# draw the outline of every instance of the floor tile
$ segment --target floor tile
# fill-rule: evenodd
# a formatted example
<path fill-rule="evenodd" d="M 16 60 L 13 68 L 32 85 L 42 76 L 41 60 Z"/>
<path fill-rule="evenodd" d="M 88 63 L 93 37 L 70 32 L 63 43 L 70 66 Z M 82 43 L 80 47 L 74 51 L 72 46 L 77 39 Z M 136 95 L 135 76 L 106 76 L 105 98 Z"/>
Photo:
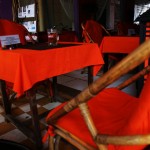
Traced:
<path fill-rule="evenodd" d="M 133 96 L 136 96 L 137 92 L 136 94 L 136 83 L 133 83 L 127 87 L 121 90 Z M 116 87 L 118 85 L 132 76 L 132 74 L 128 74 L 123 76 L 112 84 L 107 87 Z"/>
<path fill-rule="evenodd" d="M 1 114 L 4 110 L 1 105 L 0 107 L 0 112 Z"/>
<path fill-rule="evenodd" d="M 45 105 L 42 106 L 48 110 L 50 110 L 61 104 L 60 102 L 51 102 L 53 103 L 49 103 Z"/>
<path fill-rule="evenodd" d="M 44 96 L 40 94 L 36 94 L 36 99 L 38 100 L 44 97 Z"/>
<path fill-rule="evenodd" d="M 20 121 L 23 122 L 29 119 L 31 119 L 31 116 L 29 114 L 25 113 L 24 113 L 20 115 L 19 115 L 16 117 L 15 118 Z"/>
<path fill-rule="evenodd" d="M 12 130 L 6 133 L 1 136 L 0 137 L 2 139 L 4 139 L 14 141 L 19 143 L 26 139 L 28 138 L 22 133 L 22 132 L 17 129 L 13 129 L 15 130 Z"/>
<path fill-rule="evenodd" d="M 66 83 L 74 80 L 74 77 L 66 76 L 67 75 L 62 75 L 57 77 L 57 82 L 60 84 Z"/>
<path fill-rule="evenodd" d="M 30 110 L 30 106 L 27 102 L 27 104 L 25 104 L 21 106 L 20 105 L 20 109 L 24 111 L 25 112 L 29 112 Z M 41 106 L 37 104 L 37 108 L 39 108 Z"/>
<path fill-rule="evenodd" d="M 88 74 L 87 73 L 83 73 L 82 75 L 81 71 L 82 73 L 82 69 L 78 70 L 71 72 L 65 75 L 69 77 L 75 77 L 73 78 L 78 79 L 87 80 L 88 78 Z"/>
<path fill-rule="evenodd" d="M 76 89 L 81 91 L 82 90 L 86 87 L 88 86 L 88 85 L 87 81 L 84 81 L 80 79 L 75 79 L 75 80 L 65 83 L 61 84 L 67 86 L 68 87 L 72 87 L 70 88 Z"/>
<path fill-rule="evenodd" d="M 4 122 L 5 120 L 4 116 L 0 114 L 0 123 Z"/>
<path fill-rule="evenodd" d="M 65 90 L 60 89 L 59 94 L 59 96 L 63 97 L 66 101 L 72 98 L 72 95 L 76 96 L 78 93 L 88 86 L 88 82 L 87 74 L 81 74 L 82 69 L 81 69 L 62 75 L 58 76 L 58 84 L 63 85 L 59 87 L 64 89 L 64 86 L 71 88 L 71 89 L 76 89 L 76 91 L 74 90 L 73 91 L 69 89 L 68 91 L 67 87 Z M 4 117 L 4 111 L 2 107 L 0 105 L 0 138 L 6 139 L 19 142 L 31 148 L 31 150 L 36 150 L 35 145 L 22 133 L 13 125 L 5 120 Z M 12 112 L 15 117 L 21 121 L 27 121 L 27 123 L 31 123 L 31 112 L 28 101 L 25 97 L 23 97 L 18 100 L 15 100 L 12 106 Z M 39 115 L 43 114 L 43 113 L 47 115 L 48 112 L 55 107 L 61 104 L 61 102 L 53 102 L 51 98 L 45 97 L 42 95 L 38 93 L 39 94 L 36 94 L 38 110 Z M 46 120 L 46 116 L 42 118 L 40 118 L 40 125 L 42 136 L 44 136 L 46 129 L 47 124 L 45 118 Z M 128 87 L 122 90 L 132 95 L 135 95 L 136 91 L 135 84 L 133 84 Z M 112 87 L 117 85 L 132 75 L 128 74 L 109 86 L 107 87 Z M 44 142 L 43 150 L 48 150 L 48 142 L 47 140 L 45 144 Z M 98 79 L 102 75 L 101 73 L 94 77 L 94 80 Z M 63 150 L 63 146 L 62 145 L 62 150 Z M 70 91 L 70 93 L 67 92 Z"/>

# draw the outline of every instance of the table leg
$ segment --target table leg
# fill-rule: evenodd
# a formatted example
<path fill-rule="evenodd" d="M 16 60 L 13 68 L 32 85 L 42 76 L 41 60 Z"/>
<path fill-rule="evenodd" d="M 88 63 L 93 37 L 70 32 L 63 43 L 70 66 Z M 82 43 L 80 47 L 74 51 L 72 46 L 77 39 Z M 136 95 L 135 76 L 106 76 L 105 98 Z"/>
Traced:
<path fill-rule="evenodd" d="M 64 102 L 63 98 L 59 97 L 58 93 L 57 82 L 57 76 L 56 76 L 52 78 L 53 80 L 52 84 L 53 94 L 53 100 L 55 101 Z M 93 67 L 92 66 L 88 66 L 88 85 L 92 83 L 93 81 Z"/>
<path fill-rule="evenodd" d="M 26 94 L 27 94 L 27 98 L 29 99 L 30 109 L 31 109 L 32 121 L 33 128 L 34 132 L 36 145 L 37 149 L 41 149 L 42 147 L 42 139 L 40 125 L 38 114 L 37 104 L 36 97 L 36 93 L 34 89 L 29 89 L 31 90 L 28 90 Z"/>
<path fill-rule="evenodd" d="M 13 124 L 29 138 L 34 142 L 35 142 L 36 148 L 37 150 L 41 150 L 42 148 L 42 139 L 41 135 L 39 119 L 38 116 L 37 105 L 35 91 L 32 89 L 28 91 L 27 90 L 27 95 L 29 100 L 32 116 L 32 125 L 33 129 L 31 129 L 20 122 L 11 114 L 11 104 L 9 100 L 9 98 L 6 91 L 6 84 L 4 80 L 0 80 L 0 87 L 2 98 L 3 105 L 5 114 L 5 118 Z"/>
<path fill-rule="evenodd" d="M 0 80 L 0 88 L 2 97 L 2 101 L 5 113 L 7 116 L 7 114 L 11 114 L 11 102 L 10 104 L 9 100 L 6 90 L 6 82 L 4 80 Z"/>
<path fill-rule="evenodd" d="M 53 100 L 56 101 L 60 102 L 64 102 L 64 99 L 60 97 L 58 93 L 57 80 L 57 76 L 56 76 L 52 78 L 53 80 L 52 84 L 53 94 Z"/>
<path fill-rule="evenodd" d="M 92 83 L 93 81 L 93 67 L 92 66 L 88 66 L 88 85 Z"/>
<path fill-rule="evenodd" d="M 109 63 L 108 60 L 109 62 L 108 58 L 108 54 L 105 53 L 104 56 L 104 60 L 105 64 L 104 65 L 103 71 L 105 74 L 108 70 Z"/>

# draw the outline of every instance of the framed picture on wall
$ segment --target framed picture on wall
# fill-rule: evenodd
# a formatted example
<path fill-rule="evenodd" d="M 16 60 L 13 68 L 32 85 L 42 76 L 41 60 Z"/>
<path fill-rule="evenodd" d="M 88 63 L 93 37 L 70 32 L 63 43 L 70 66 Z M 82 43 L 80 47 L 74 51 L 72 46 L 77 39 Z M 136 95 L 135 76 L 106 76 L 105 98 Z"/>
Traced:
<path fill-rule="evenodd" d="M 28 18 L 35 17 L 35 4 L 30 4 L 32 5 L 28 5 L 21 7 L 18 8 L 18 18 Z"/>

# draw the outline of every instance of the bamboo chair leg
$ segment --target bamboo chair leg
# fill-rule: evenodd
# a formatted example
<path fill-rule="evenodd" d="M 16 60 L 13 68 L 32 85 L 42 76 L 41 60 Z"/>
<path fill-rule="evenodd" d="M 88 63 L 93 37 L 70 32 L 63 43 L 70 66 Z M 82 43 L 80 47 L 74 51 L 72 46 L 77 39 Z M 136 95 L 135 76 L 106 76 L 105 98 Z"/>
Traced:
<path fill-rule="evenodd" d="M 54 150 L 62 150 L 62 146 L 64 150 L 65 149 L 66 150 L 66 149 L 69 150 L 80 150 L 67 141 L 63 141 L 66 139 L 64 139 L 59 135 L 57 135 L 55 139 L 55 143 Z M 62 144 L 63 143 L 65 144 Z"/>
<path fill-rule="evenodd" d="M 53 136 L 49 136 L 49 143 L 48 144 L 49 150 L 54 150 L 54 137 Z"/>
<path fill-rule="evenodd" d="M 61 136 L 57 135 L 55 139 L 55 147 L 54 145 L 55 149 L 55 150 L 59 150 L 60 143 L 61 139 Z"/>

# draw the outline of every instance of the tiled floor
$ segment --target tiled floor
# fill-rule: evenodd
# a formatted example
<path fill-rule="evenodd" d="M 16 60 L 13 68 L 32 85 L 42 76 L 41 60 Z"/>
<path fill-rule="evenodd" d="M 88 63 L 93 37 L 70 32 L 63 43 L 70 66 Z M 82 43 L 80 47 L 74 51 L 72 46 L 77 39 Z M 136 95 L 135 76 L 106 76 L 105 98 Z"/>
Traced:
<path fill-rule="evenodd" d="M 32 149 L 36 149 L 34 147 L 34 145 L 27 137 L 14 126 L 10 123 L 6 122 L 4 116 L 3 108 L 0 105 L 0 139 L 4 139 L 14 141 L 20 143 L 29 147 Z M 62 85 L 76 89 L 81 91 L 82 90 L 86 87 L 87 87 L 87 74 L 81 74 L 81 70 L 77 70 L 77 71 L 72 72 L 58 77 L 58 83 Z M 21 100 L 16 100 L 13 105 L 12 113 L 16 116 L 17 119 L 24 121 L 30 120 L 31 116 L 31 114 L 29 106 L 26 99 L 19 99 Z M 49 99 L 44 98 L 42 95 L 38 94 L 37 93 L 38 109 L 39 114 L 48 111 L 46 110 L 50 110 L 56 106 L 60 104 L 61 103 L 57 102 L 50 103 Z M 135 86 L 133 83 L 131 86 L 123 90 L 126 92 L 132 95 L 135 95 L 136 91 L 135 90 Z M 42 136 L 46 131 L 46 127 L 45 118 L 44 118 L 40 120 Z M 46 150 L 47 148 L 47 143 L 48 142 L 44 143 L 43 150 Z M 120 80 L 118 80 L 112 85 L 110 86 L 114 86 L 119 83 L 120 83 Z M 124 79 L 128 77 L 131 75 L 128 75 L 123 77 L 122 76 L 121 80 L 126 80 Z M 66 96 L 68 100 L 70 98 L 67 93 Z M 93 79 L 96 79 L 100 76 L 97 76 Z"/>

